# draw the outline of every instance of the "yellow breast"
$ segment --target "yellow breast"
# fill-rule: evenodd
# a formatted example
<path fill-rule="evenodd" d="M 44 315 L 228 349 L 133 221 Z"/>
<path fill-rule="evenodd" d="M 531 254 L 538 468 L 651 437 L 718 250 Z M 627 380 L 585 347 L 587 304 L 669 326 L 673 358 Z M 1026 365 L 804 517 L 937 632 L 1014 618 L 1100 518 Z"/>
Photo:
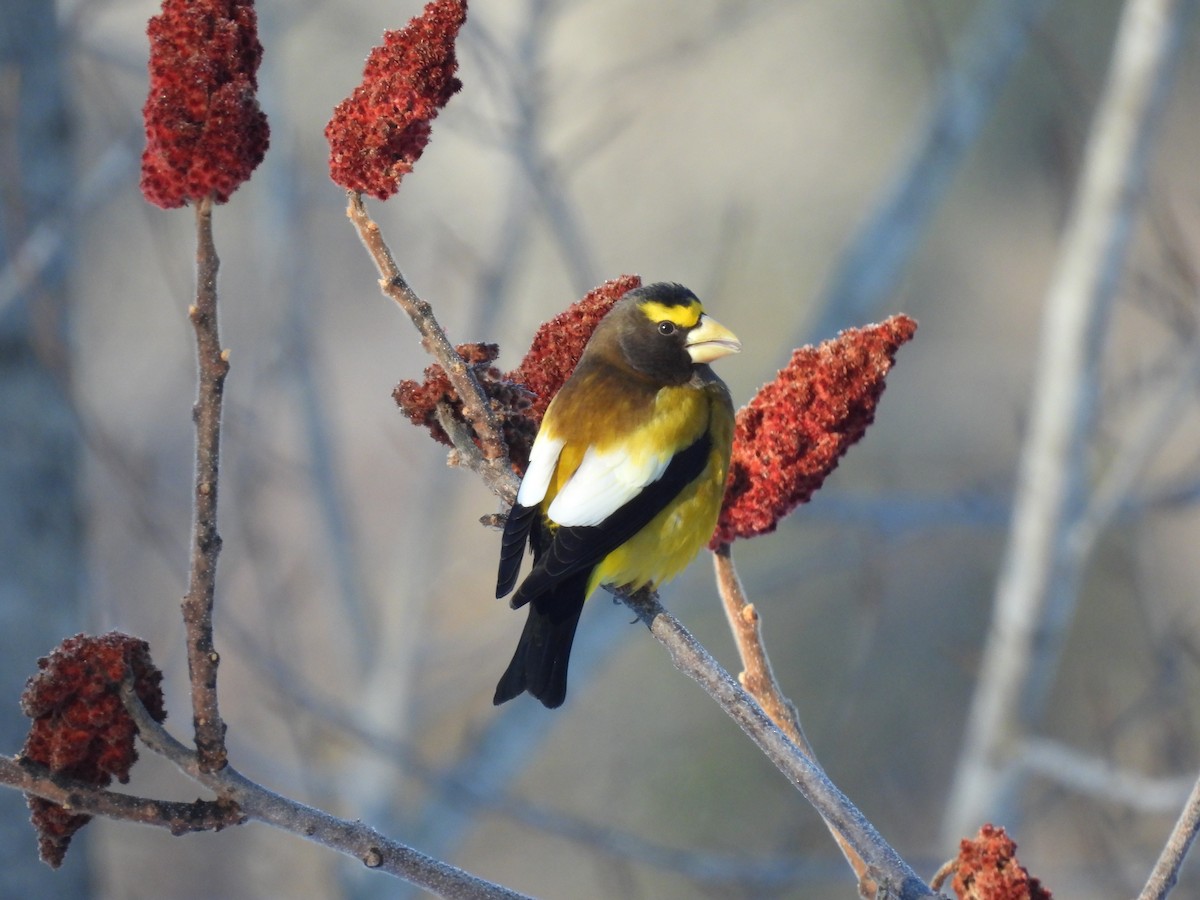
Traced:
<path fill-rule="evenodd" d="M 707 543 L 713 534 L 723 497 L 729 462 L 733 420 L 723 396 L 715 389 L 667 388 L 660 393 L 665 415 L 655 417 L 652 429 L 663 429 L 646 443 L 650 446 L 687 446 L 699 436 L 705 426 L 712 428 L 713 445 L 706 467 L 698 478 L 693 481 L 644 528 L 600 563 L 589 582 L 588 593 L 601 585 L 641 587 L 656 587 L 678 575 Z M 707 409 L 697 410 L 694 404 L 704 405 Z"/>

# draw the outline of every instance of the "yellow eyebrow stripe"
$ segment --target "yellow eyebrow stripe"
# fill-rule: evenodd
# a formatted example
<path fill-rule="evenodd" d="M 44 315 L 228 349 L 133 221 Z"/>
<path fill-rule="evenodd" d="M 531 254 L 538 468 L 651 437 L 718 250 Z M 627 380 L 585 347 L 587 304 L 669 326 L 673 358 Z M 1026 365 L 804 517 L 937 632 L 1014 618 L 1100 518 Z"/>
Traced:
<path fill-rule="evenodd" d="M 690 328 L 695 326 L 703 312 L 701 304 L 697 301 L 691 301 L 686 304 L 674 304 L 670 305 L 655 301 L 649 301 L 641 304 L 642 311 L 652 322 L 670 321 L 682 328 Z"/>

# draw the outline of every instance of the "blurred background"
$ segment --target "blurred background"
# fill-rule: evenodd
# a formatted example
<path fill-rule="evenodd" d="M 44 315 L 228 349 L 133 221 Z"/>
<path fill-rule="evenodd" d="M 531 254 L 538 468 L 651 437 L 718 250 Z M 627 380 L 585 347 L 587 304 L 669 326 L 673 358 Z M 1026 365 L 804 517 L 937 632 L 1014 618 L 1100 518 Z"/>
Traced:
<path fill-rule="evenodd" d="M 916 339 L 901 350 L 875 423 L 817 495 L 775 533 L 733 548 L 780 680 L 830 776 L 926 878 L 985 820 L 1007 826 L 1026 865 L 1062 898 L 1130 897 L 1144 883 L 1200 765 L 1200 578 L 1200 425 L 1195 344 L 1200 253 L 1200 63 L 1194 22 L 1184 35 L 1118 294 L 1091 347 L 1094 420 L 1072 470 L 1083 490 L 1074 515 L 1099 529 L 1059 579 L 1030 702 L 1004 738 L 1010 769 L 1002 791 L 954 813 L 950 803 L 1006 550 L 1038 368 L 1045 301 L 1122 9 L 1115 1 L 733 0 L 474 0 L 458 47 L 464 88 L 435 123 L 432 145 L 392 201 L 369 203 L 406 275 L 456 341 L 498 341 L 506 370 L 519 362 L 536 327 L 602 281 L 624 273 L 688 284 L 746 348 L 719 368 L 740 405 L 786 361 L 792 348 L 903 311 L 921 322 Z M 391 388 L 429 365 L 409 321 L 378 293 L 375 269 L 345 217 L 345 196 L 327 177 L 324 126 L 384 30 L 404 25 L 419 2 L 260 2 L 260 100 L 271 121 L 271 150 L 251 180 L 215 213 L 223 339 L 233 358 L 225 405 L 216 640 L 232 763 L 251 778 L 513 888 L 548 898 L 850 897 L 855 885 L 818 816 L 622 607 L 597 594 L 581 622 L 567 705 L 551 713 L 525 697 L 496 710 L 489 701 L 525 618 L 492 598 L 498 535 L 477 523 L 499 503 L 393 406 Z M 192 212 L 150 207 L 137 190 L 151 0 L 7 0 L 4 12 L 0 224 L 0 712 L 5 754 L 18 750 L 24 729 L 16 698 L 39 658 L 70 633 L 118 628 L 146 639 L 163 670 L 172 732 L 191 736 L 180 602 L 189 558 L 194 386 Z M 261 825 L 178 839 L 154 829 L 96 821 L 79 836 L 60 873 L 40 865 L 20 794 L 0 791 L 0 895 L 123 898 L 415 897 L 340 855 Z M 704 554 L 662 599 L 729 669 L 739 668 Z M 193 800 L 199 788 L 145 752 L 130 791 Z M 1200 892 L 1194 863 L 1177 896 Z"/>

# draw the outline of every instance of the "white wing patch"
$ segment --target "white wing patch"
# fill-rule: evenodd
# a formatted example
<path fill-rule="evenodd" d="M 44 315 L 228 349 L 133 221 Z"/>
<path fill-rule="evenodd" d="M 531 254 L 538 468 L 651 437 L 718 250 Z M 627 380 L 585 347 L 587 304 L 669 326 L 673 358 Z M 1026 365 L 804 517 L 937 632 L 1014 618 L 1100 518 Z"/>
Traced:
<path fill-rule="evenodd" d="M 529 463 L 519 488 L 516 502 L 522 506 L 529 507 L 538 505 L 546 495 L 565 441 L 561 439 L 547 437 L 539 435 L 530 451 Z"/>
<path fill-rule="evenodd" d="M 547 511 L 550 520 L 562 526 L 588 526 L 597 525 L 626 503 L 638 495 L 645 486 L 661 478 L 669 465 L 671 457 L 648 454 L 643 458 L 635 460 L 619 449 L 601 453 L 591 446 L 586 452 L 578 468 L 554 498 Z"/>

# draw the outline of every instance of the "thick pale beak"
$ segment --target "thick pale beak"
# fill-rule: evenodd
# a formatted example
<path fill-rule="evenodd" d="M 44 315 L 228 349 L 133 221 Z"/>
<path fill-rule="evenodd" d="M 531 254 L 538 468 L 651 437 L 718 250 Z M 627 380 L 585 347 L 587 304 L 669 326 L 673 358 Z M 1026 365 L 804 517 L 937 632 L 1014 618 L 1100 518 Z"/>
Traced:
<path fill-rule="evenodd" d="M 686 349 L 693 362 L 697 364 L 708 363 L 741 350 L 741 343 L 734 334 L 714 319 L 706 314 L 701 316 L 697 325 L 689 332 L 685 342 Z"/>

